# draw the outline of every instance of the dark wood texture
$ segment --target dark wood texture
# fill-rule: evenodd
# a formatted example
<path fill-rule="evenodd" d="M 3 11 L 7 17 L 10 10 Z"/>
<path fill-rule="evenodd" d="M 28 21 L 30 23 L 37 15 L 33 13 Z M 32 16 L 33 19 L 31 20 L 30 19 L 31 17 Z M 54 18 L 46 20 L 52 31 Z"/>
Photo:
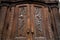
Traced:
<path fill-rule="evenodd" d="M 60 30 L 59 32 L 60 28 L 59 30 L 60 22 L 59 11 L 59 9 L 57 8 L 52 8 L 52 10 L 50 11 L 52 11 L 51 15 L 53 16 L 52 21 L 54 22 L 52 22 L 54 27 L 52 28 L 55 30 L 51 30 L 55 32 L 54 33 L 56 36 L 55 35 L 56 39 L 57 40 L 59 38 L 60 39 L 58 36 L 60 36 L 59 33 L 60 35 Z M 52 13 L 53 13 L 53 14 L 52 15 Z M 54 18 L 54 19 L 53 20 L 53 18 Z"/>
<path fill-rule="evenodd" d="M 58 2 L 57 1 L 59 0 L 0 0 L 1 3 L 0 8 L 0 40 L 60 40 L 59 36 L 60 38 L 60 16 L 58 6 Z M 21 3 L 23 3 L 23 4 L 17 3 L 19 2 L 23 1 L 25 1 Z M 25 2 L 28 4 L 24 4 L 24 2 Z M 27 3 L 30 2 L 31 4 Z"/>
<path fill-rule="evenodd" d="M 4 29 L 4 24 L 5 22 L 4 22 L 5 21 L 6 13 L 7 12 L 7 7 L 4 6 L 4 7 L 1 7 L 1 9 L 0 9 L 0 37 L 2 37 L 2 34 L 5 34 L 3 31 L 4 31 L 3 29 Z M 2 39 L 0 38 L 0 39 Z"/>

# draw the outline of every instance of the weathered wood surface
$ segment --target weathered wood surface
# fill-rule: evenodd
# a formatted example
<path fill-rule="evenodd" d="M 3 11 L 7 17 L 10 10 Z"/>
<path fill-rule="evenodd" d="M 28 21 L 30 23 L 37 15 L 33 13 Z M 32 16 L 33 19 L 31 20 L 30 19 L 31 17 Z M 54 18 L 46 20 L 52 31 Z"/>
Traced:
<path fill-rule="evenodd" d="M 9 40 L 10 39 L 11 40 L 10 38 L 12 38 L 13 39 L 15 35 L 14 34 L 15 34 L 15 27 L 16 27 L 17 17 L 18 16 L 17 13 L 18 13 L 18 8 L 15 7 L 9 7 L 9 8 L 7 6 L 3 6 L 0 8 L 0 39 L 1 39 L 1 37 L 3 37 L 2 40 Z M 50 39 L 50 40 L 54 40 L 53 38 L 54 38 L 55 35 L 55 38 L 59 36 L 60 37 L 60 16 L 59 16 L 59 11 L 58 8 L 52 8 L 49 13 L 49 8 L 47 7 L 42 8 L 42 11 L 43 11 L 43 19 L 44 19 L 44 23 L 43 26 L 45 26 L 45 30 L 46 30 L 46 35 L 44 35 L 48 37 L 48 39 Z M 31 9 L 33 11 L 33 8 Z M 28 23 L 28 25 L 31 25 Z M 32 26 L 35 26 L 32 24 Z M 30 11 L 28 12 L 29 13 Z M 28 15 L 30 15 L 28 14 Z M 13 16 L 13 15 L 15 15 Z M 13 22 L 13 21 L 15 21 Z M 4 23 L 6 23 L 4 24 Z M 53 24 L 51 25 L 51 24 Z M 52 26 L 52 25 L 54 25 Z M 29 9 L 28 9 L 29 10 Z M 6 14 L 7 13 L 7 14 Z M 51 18 L 51 19 L 50 19 Z M 50 19 L 50 20 L 49 19 Z M 32 21 L 33 22 L 33 21 Z M 10 26 L 9 25 L 10 25 Z M 54 27 L 53 26 L 54 26 Z M 53 27 L 53 28 L 52 28 Z M 8 34 L 9 33 L 9 34 Z M 53 35 L 54 34 L 54 35 Z M 58 40 L 58 39 L 57 40 Z"/>
<path fill-rule="evenodd" d="M 56 39 L 58 39 L 59 38 L 59 40 L 60 40 L 60 19 L 59 10 L 58 8 L 53 8 L 51 9 L 52 13 L 51 15 L 53 15 L 54 21 L 53 25 L 56 25 L 52 28 L 54 28 L 54 34 L 56 35 Z M 52 21 L 53 21 L 53 20 L 52 19 Z M 59 37 L 58 37 L 58 36 L 59 36 Z"/>
<path fill-rule="evenodd" d="M 1 7 L 0 12 L 0 40 L 1 38 L 1 37 L 3 29 L 5 18 L 7 10 L 7 7 L 3 6 L 5 7 Z"/>

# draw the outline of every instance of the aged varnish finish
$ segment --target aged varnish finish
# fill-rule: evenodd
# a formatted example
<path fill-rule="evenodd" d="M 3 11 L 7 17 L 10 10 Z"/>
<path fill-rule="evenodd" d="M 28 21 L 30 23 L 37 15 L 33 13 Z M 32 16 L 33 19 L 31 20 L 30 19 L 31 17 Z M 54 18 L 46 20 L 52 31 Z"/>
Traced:
<path fill-rule="evenodd" d="M 60 33 L 59 28 L 60 24 L 59 26 L 60 22 L 59 20 L 60 20 L 59 14 L 58 1 L 59 0 L 1 0 L 0 3 L 0 40 L 60 40 L 59 37 L 59 33 Z"/>

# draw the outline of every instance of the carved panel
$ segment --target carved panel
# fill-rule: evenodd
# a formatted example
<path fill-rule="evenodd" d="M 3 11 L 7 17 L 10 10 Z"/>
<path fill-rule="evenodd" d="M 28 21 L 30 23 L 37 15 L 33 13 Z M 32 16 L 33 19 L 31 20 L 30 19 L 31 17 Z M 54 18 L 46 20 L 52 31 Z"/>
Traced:
<path fill-rule="evenodd" d="M 41 12 L 41 8 L 37 7 L 35 7 L 35 18 L 34 18 L 36 31 L 36 36 L 39 37 L 42 35 L 40 34 L 42 31 L 42 19 Z"/>
<path fill-rule="evenodd" d="M 17 19 L 18 23 L 17 21 L 16 32 L 16 39 L 19 40 L 27 40 L 25 39 L 26 37 L 26 33 L 25 35 L 26 31 L 26 28 L 25 30 L 26 26 L 26 7 L 20 7 L 19 9 L 18 20 Z"/>
<path fill-rule="evenodd" d="M 40 7 L 35 7 L 34 9 L 35 11 L 34 18 L 34 22 L 35 26 L 34 24 L 35 28 L 35 35 L 34 40 L 46 40 L 46 38 L 44 36 L 42 23 L 43 23 L 42 20 L 42 8 Z"/>

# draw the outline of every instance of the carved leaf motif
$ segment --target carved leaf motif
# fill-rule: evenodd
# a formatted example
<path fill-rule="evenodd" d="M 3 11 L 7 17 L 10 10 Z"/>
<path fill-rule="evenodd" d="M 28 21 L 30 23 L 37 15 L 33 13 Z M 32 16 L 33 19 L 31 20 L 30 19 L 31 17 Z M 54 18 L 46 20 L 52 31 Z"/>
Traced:
<path fill-rule="evenodd" d="M 36 36 L 42 35 L 40 34 L 42 31 L 42 20 L 41 13 L 41 9 L 39 7 L 35 7 L 35 19 L 34 17 L 35 23 L 36 32 Z"/>
<path fill-rule="evenodd" d="M 16 30 L 16 36 L 19 37 L 25 37 L 26 36 L 25 31 L 25 29 L 26 25 L 25 27 L 26 22 L 25 24 L 26 20 L 26 14 L 25 16 L 26 12 L 26 7 L 23 7 L 19 8 L 19 14 L 17 22 L 18 20 Z"/>

